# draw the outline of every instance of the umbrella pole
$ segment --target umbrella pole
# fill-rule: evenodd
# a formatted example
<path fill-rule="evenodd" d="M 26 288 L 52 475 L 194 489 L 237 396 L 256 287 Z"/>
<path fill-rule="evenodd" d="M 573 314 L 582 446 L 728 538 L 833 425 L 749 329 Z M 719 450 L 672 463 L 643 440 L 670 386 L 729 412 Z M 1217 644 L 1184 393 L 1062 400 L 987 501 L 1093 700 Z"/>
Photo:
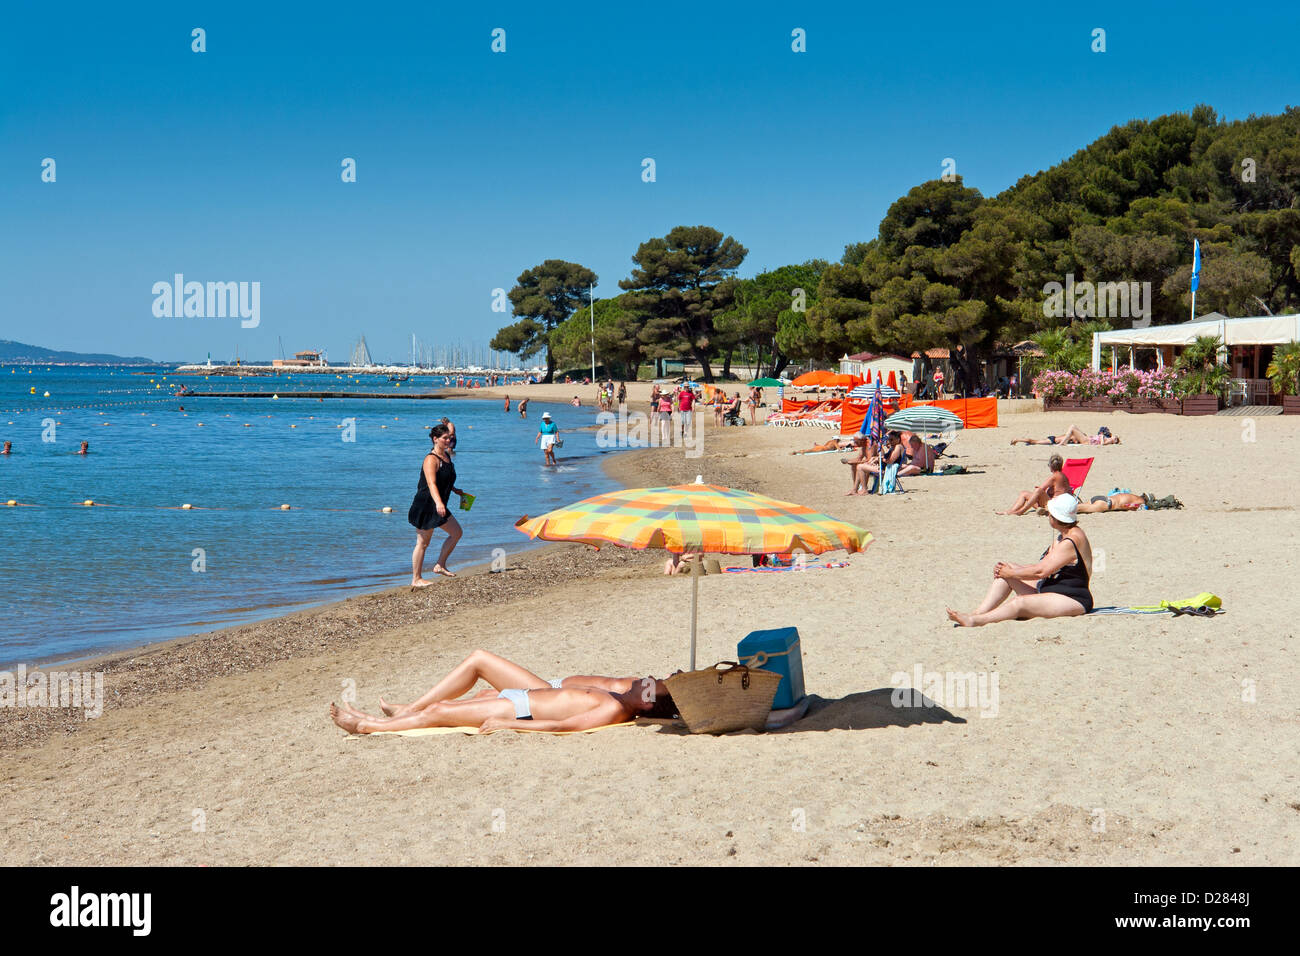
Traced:
<path fill-rule="evenodd" d="M 703 557 L 702 553 L 692 561 L 692 595 L 691 618 L 690 671 L 694 671 L 696 667 L 696 644 L 697 622 L 698 592 L 698 583 Z"/>

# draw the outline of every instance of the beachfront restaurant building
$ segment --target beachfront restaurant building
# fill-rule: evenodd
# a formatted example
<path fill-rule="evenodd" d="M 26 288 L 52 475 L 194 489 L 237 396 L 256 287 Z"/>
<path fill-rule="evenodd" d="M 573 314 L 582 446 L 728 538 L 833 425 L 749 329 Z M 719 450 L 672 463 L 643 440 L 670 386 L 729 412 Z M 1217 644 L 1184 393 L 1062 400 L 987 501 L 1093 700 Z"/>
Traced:
<path fill-rule="evenodd" d="M 1202 336 L 1219 338 L 1223 344 L 1219 359 L 1230 367 L 1232 379 L 1230 394 L 1232 403 L 1266 405 L 1274 401 L 1271 386 L 1265 375 L 1275 346 L 1300 341 L 1300 314 L 1230 318 L 1216 312 L 1181 324 L 1116 330 L 1094 333 L 1092 345 L 1092 368 L 1099 371 L 1104 348 L 1112 349 L 1110 360 L 1112 368 L 1117 368 L 1125 351 L 1128 357 L 1126 364 L 1131 368 L 1148 370 L 1174 364 L 1180 351 Z"/>

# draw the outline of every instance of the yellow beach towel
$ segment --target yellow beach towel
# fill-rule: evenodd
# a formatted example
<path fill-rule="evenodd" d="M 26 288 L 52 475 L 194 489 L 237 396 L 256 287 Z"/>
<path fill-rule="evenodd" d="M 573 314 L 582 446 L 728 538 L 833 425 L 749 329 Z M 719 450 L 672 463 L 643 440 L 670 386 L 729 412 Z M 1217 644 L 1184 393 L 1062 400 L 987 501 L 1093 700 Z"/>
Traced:
<path fill-rule="evenodd" d="M 1171 600 L 1161 601 L 1158 605 L 1144 606 L 1135 606 L 1134 610 L 1158 610 L 1176 607 L 1208 607 L 1220 609 L 1222 605 L 1221 598 L 1209 592 L 1202 592 L 1192 598 L 1180 600 Z"/>

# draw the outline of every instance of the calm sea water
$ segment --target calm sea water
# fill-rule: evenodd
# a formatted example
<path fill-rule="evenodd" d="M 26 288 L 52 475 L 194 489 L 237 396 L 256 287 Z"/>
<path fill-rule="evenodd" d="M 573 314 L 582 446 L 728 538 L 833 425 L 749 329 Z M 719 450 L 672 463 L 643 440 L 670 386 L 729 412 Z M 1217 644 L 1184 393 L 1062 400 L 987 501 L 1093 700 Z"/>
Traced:
<path fill-rule="evenodd" d="M 430 400 L 294 399 L 292 390 L 355 389 L 398 393 L 432 388 L 434 381 L 417 379 L 397 386 L 384 379 L 306 375 L 236 380 L 175 375 L 163 369 L 0 367 L 0 439 L 13 442 L 14 453 L 0 460 L 0 664 L 97 653 L 273 615 L 288 606 L 313 604 L 407 582 L 414 534 L 406 519 L 432 424 L 446 414 L 457 424 L 457 485 L 477 497 L 471 512 L 456 512 L 466 532 L 452 559 L 452 568 L 491 559 L 495 547 L 514 554 L 529 545 L 514 521 L 615 487 L 601 472 L 594 432 L 570 430 L 594 424 L 594 409 L 530 403 L 528 421 L 503 412 L 500 400 Z M 555 415 L 565 440 L 558 470 L 546 468 L 533 440 L 543 409 Z M 183 383 L 194 389 L 276 390 L 280 399 L 171 397 L 171 387 Z M 432 569 L 443 535 L 436 531 L 425 568 Z M 355 417 L 354 441 L 341 423 Z M 82 440 L 90 442 L 90 455 L 75 454 Z M 9 498 L 35 507 L 2 507 Z M 85 498 L 108 507 L 84 507 Z"/>

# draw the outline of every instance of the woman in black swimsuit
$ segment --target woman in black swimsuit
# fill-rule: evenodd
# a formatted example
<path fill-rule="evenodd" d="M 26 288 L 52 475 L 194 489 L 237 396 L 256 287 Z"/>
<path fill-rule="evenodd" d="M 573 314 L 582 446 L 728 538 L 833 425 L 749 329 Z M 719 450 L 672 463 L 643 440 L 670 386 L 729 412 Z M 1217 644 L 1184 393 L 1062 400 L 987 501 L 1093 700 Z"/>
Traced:
<path fill-rule="evenodd" d="M 434 573 L 452 577 L 456 575 L 445 567 L 452 552 L 464 532 L 447 505 L 450 493 L 463 494 L 455 485 L 456 473 L 450 457 L 454 439 L 450 425 L 439 423 L 430 430 L 433 448 L 423 461 L 417 491 L 408 514 L 408 520 L 417 530 L 417 541 L 412 558 L 412 590 L 428 586 L 434 582 L 422 578 L 423 560 L 435 528 L 442 527 L 448 535 L 434 569 Z"/>
<path fill-rule="evenodd" d="M 948 609 L 948 617 L 958 625 L 968 627 L 1015 619 L 1052 618 L 1081 615 L 1092 611 L 1093 601 L 1089 588 L 1092 554 L 1089 541 L 1077 522 L 1078 501 L 1073 495 L 1063 494 L 1052 498 L 1047 505 L 1049 522 L 1058 535 L 1036 564 L 1026 566 L 1000 563 L 995 567 L 993 583 L 985 599 L 973 613 L 965 614 Z"/>

